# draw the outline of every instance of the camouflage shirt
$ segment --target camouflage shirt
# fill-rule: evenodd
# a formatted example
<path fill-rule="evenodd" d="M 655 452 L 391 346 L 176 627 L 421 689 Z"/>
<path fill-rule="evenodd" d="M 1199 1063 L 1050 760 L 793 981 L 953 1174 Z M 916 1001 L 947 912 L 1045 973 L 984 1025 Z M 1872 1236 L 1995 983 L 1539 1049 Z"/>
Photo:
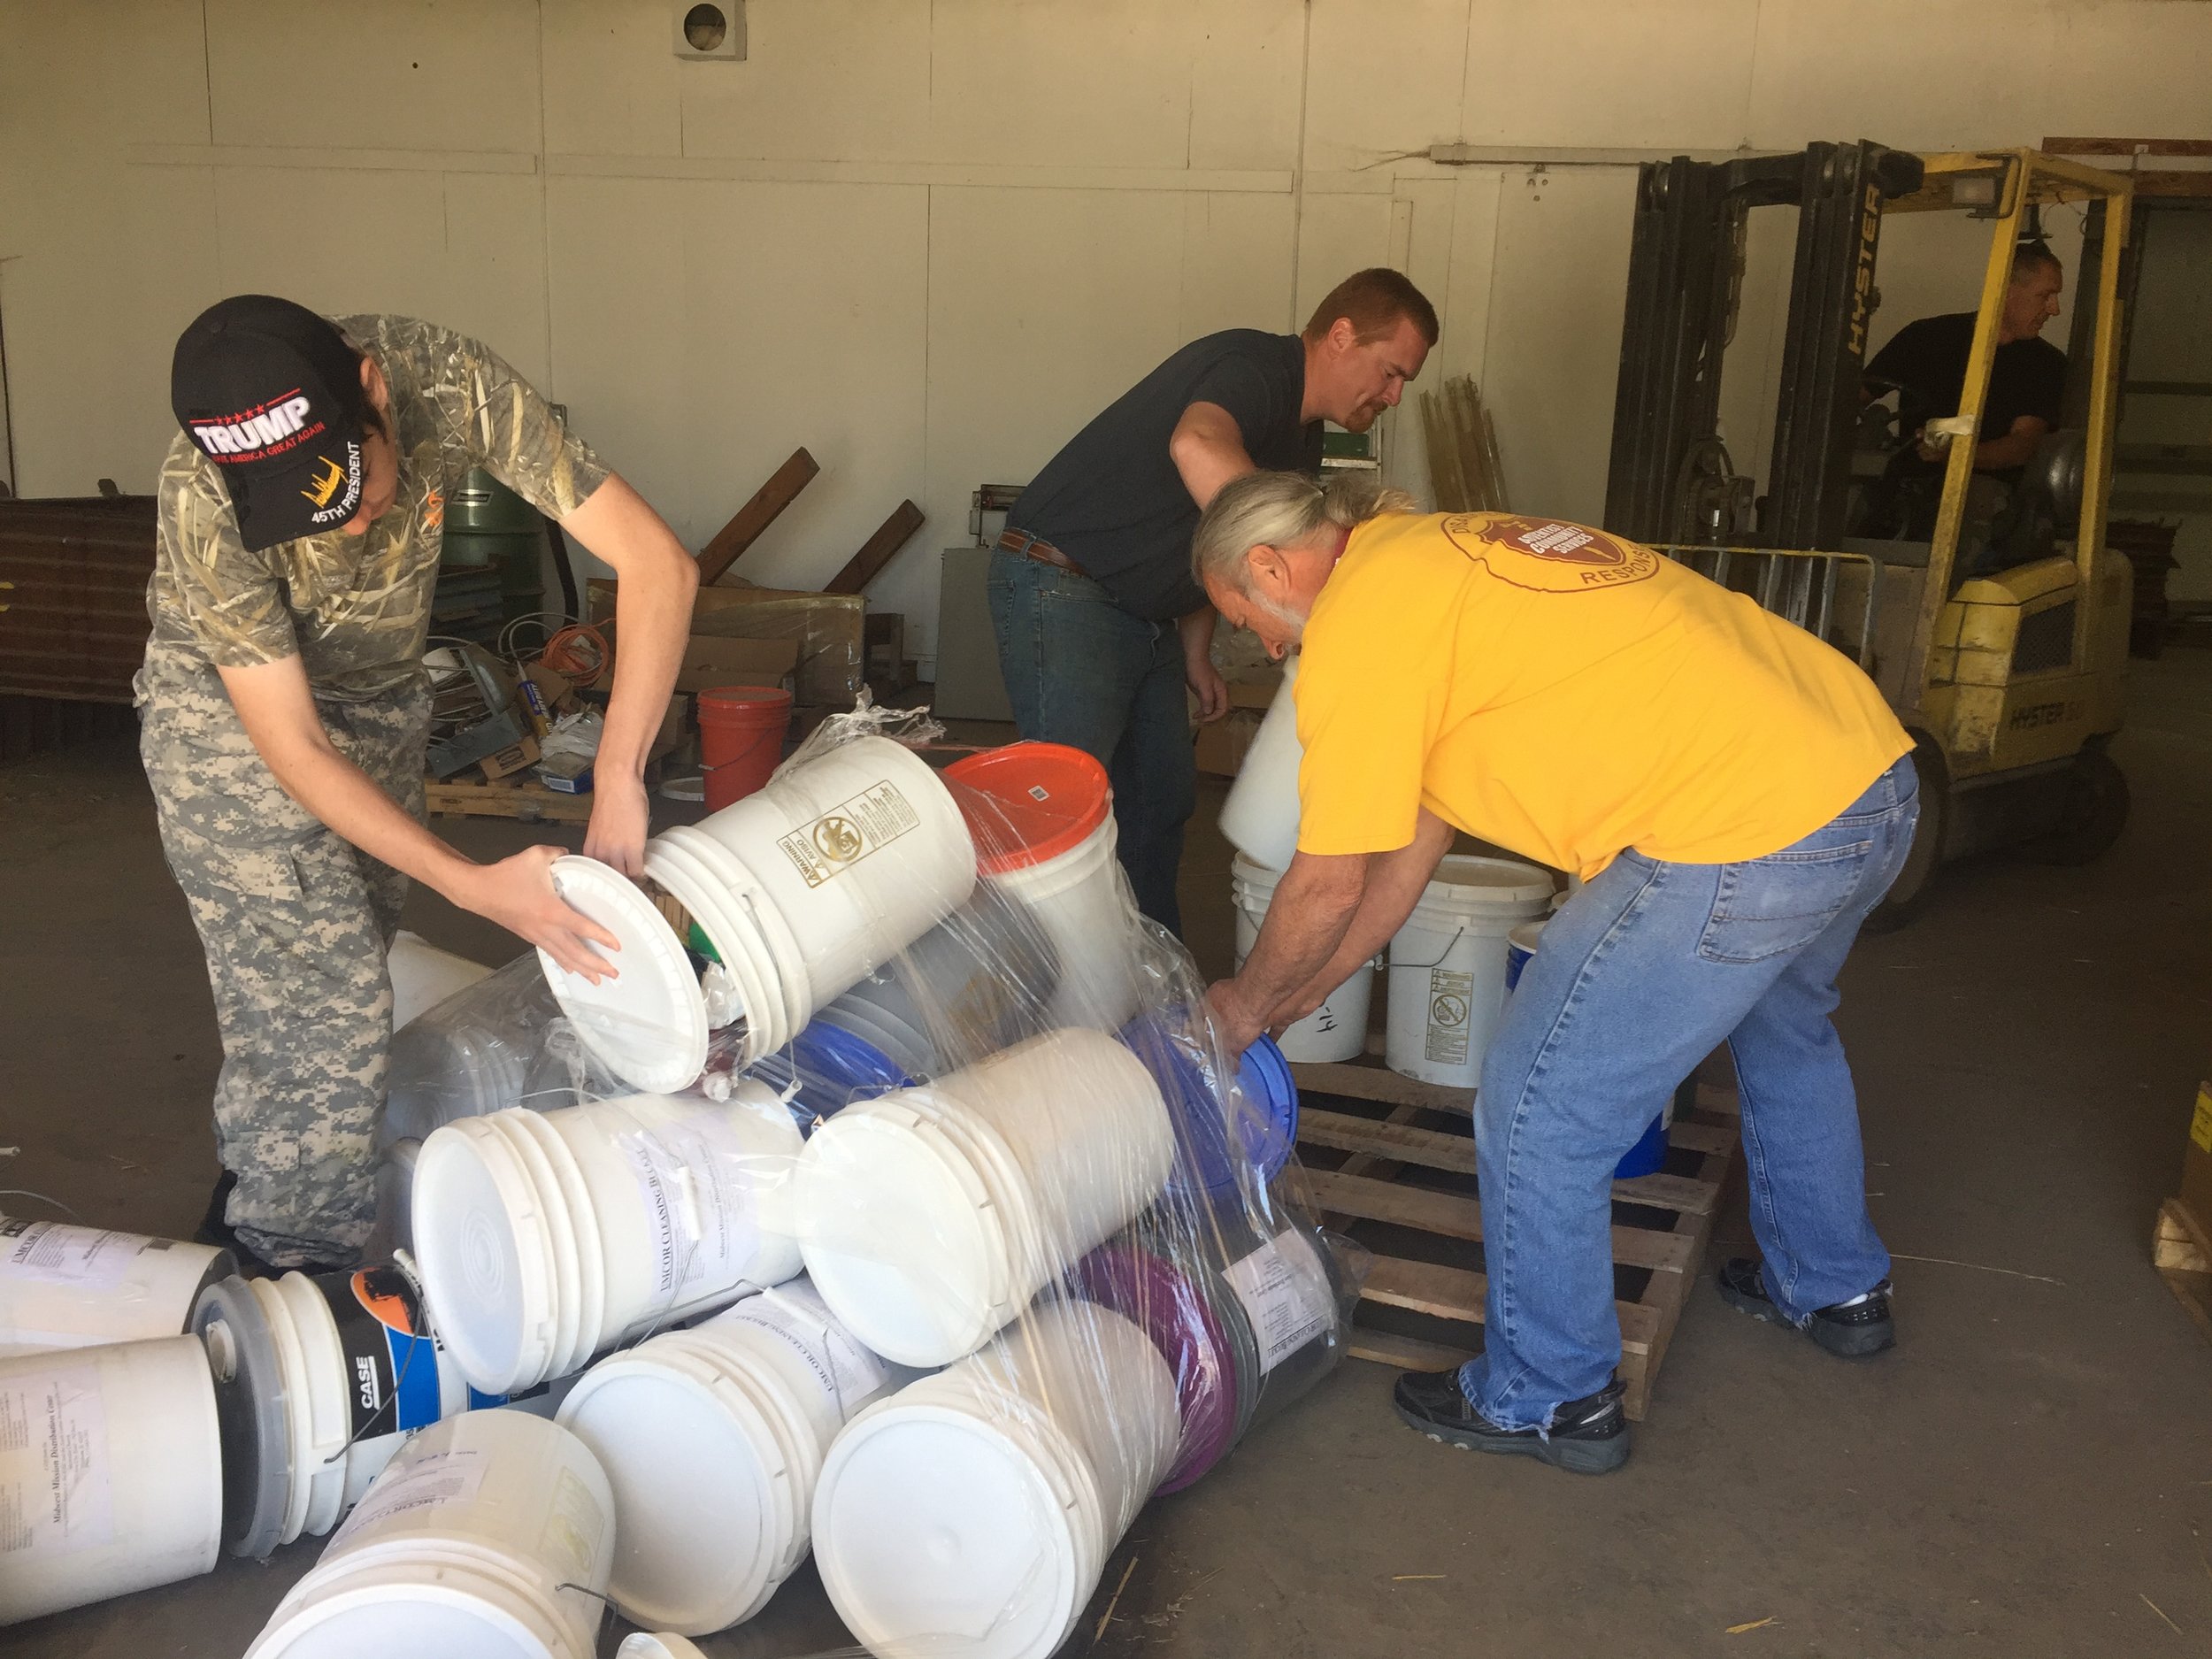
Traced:
<path fill-rule="evenodd" d="M 154 647 L 180 648 L 215 667 L 251 666 L 300 656 L 317 696 L 343 700 L 372 699 L 406 683 L 419 672 L 438 570 L 446 501 L 471 467 L 480 465 L 547 515 L 564 518 L 593 494 L 610 471 L 563 424 L 541 396 L 485 345 L 442 327 L 400 316 L 363 315 L 332 320 L 380 365 L 388 385 L 398 457 L 398 490 L 391 508 L 357 537 L 336 530 L 249 552 L 242 546 L 219 470 L 180 431 L 159 475 L 157 562 L 147 595 Z"/>

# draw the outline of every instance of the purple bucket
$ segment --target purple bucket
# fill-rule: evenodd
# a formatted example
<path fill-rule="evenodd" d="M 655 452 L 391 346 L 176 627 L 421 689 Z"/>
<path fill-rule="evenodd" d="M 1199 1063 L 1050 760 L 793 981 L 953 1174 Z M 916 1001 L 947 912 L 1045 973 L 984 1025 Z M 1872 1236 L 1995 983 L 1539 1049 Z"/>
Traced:
<path fill-rule="evenodd" d="M 1171 1494 L 1194 1483 L 1226 1455 L 1236 1440 L 1239 1424 L 1239 1384 L 1231 1339 L 1203 1290 L 1172 1263 L 1126 1241 L 1114 1241 L 1094 1250 L 1077 1267 L 1071 1280 L 1081 1295 L 1128 1318 L 1147 1333 L 1174 1374 L 1181 1429 L 1178 1456 L 1156 1492 Z"/>

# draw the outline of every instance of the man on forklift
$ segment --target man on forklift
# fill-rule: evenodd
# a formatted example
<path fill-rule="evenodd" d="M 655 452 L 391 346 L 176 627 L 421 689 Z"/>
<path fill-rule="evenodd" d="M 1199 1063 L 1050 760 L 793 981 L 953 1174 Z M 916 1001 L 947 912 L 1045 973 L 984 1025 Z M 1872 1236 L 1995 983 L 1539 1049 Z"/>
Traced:
<path fill-rule="evenodd" d="M 2057 315 L 2065 277 L 2061 263 L 2045 242 L 2024 240 L 2015 253 L 1974 458 L 1976 476 L 1968 503 L 1968 519 L 1986 525 L 1998 512 L 2043 438 L 2061 425 L 2067 373 L 2066 355 L 2039 336 L 2047 321 Z M 1899 437 L 1911 439 L 1897 450 L 1871 500 L 1865 534 L 1924 541 L 1932 534 L 1944 479 L 1944 447 L 1927 432 L 1929 422 L 1955 414 L 1959 410 L 1978 318 L 1971 311 L 1923 318 L 1907 325 L 1878 352 L 1866 367 L 1862 395 L 1869 403 L 1893 390 L 1898 394 Z"/>

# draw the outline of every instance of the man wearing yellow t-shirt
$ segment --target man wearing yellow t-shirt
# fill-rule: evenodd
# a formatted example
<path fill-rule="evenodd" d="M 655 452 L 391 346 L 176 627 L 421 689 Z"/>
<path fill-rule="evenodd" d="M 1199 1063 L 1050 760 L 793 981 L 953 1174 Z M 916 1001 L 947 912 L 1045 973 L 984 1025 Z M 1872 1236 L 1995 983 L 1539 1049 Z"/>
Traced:
<path fill-rule="evenodd" d="M 1611 1173 L 1683 1078 L 1720 1041 L 1730 1042 L 1740 1079 L 1754 1228 L 1765 1258 L 1728 1263 L 1720 1292 L 1741 1310 L 1804 1331 L 1833 1353 L 1860 1356 L 1891 1345 L 1887 1256 L 1866 1211 L 1855 1096 L 1831 1014 L 1836 976 L 1859 927 L 1902 866 L 1918 812 L 1909 740 L 1863 672 L 1822 641 L 1645 548 L 1589 527 L 1507 513 L 1417 516 L 1371 486 L 1262 472 L 1226 485 L 1204 515 L 1193 544 L 1196 572 L 1225 618 L 1253 628 L 1275 655 L 1299 644 L 1300 825 L 1295 855 L 1242 971 L 1209 993 L 1233 1051 L 1310 1010 L 1399 930 L 1458 829 L 1584 877 L 1585 884 L 1548 925 L 1484 1062 L 1474 1118 L 1488 1281 L 1485 1352 L 1455 1372 L 1402 1376 L 1396 1409 L 1432 1439 L 1599 1473 L 1626 1460 L 1609 1237 Z"/>

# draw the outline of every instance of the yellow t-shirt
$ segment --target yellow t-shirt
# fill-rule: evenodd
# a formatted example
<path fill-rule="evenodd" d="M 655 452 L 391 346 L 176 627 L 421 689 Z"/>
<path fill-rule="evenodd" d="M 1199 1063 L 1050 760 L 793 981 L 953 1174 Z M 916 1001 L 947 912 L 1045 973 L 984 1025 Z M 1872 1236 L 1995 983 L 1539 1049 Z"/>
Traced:
<path fill-rule="evenodd" d="M 1854 663 L 1801 629 L 1649 549 L 1599 530 L 1523 515 L 1387 515 L 1360 526 L 1311 610 L 1294 695 L 1302 744 L 1300 850 L 1321 855 L 1386 851 L 1409 844 L 1422 805 L 1462 830 L 1558 868 L 1594 876 L 1625 848 L 1671 863 L 1716 864 L 1765 856 L 1811 833 L 1855 801 L 1912 743 L 1871 681 Z"/>

